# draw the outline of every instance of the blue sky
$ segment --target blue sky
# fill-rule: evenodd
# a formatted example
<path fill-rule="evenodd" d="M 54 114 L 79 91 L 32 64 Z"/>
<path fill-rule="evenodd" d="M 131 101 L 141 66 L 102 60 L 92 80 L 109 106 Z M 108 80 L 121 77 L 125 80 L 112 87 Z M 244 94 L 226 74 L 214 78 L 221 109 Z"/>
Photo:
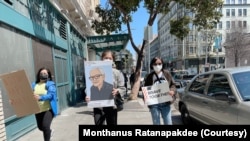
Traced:
<path fill-rule="evenodd" d="M 143 44 L 142 43 L 144 36 L 144 29 L 147 25 L 148 18 L 149 16 L 147 12 L 146 13 L 146 9 L 141 6 L 139 10 L 132 15 L 133 21 L 131 24 L 132 34 L 133 39 L 135 43 L 137 46 L 141 44 Z M 135 56 L 135 52 L 133 48 L 132 47 L 130 42 L 128 42 L 128 44 L 126 48 L 127 49 Z M 156 18 L 153 27 L 153 34 L 157 34 L 157 20 Z M 102 6 L 103 5 L 104 5 L 107 0 L 100 0 Z M 124 25 L 123 27 L 123 31 L 127 32 L 127 29 Z"/>

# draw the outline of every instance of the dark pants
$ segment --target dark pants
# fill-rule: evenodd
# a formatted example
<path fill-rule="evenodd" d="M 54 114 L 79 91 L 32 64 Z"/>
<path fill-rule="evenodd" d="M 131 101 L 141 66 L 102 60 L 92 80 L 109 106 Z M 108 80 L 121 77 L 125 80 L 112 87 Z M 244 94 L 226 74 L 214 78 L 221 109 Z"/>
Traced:
<path fill-rule="evenodd" d="M 94 119 L 95 125 L 104 125 L 104 124 L 106 120 L 107 125 L 117 125 L 117 109 L 115 109 L 112 107 L 103 107 L 103 109 L 95 108 L 94 109 Z"/>
<path fill-rule="evenodd" d="M 47 111 L 36 114 L 35 115 L 37 123 L 38 129 L 43 132 L 44 141 L 50 141 L 51 134 L 51 130 L 50 127 L 52 122 L 53 116 L 52 110 L 48 110 L 50 111 Z"/>

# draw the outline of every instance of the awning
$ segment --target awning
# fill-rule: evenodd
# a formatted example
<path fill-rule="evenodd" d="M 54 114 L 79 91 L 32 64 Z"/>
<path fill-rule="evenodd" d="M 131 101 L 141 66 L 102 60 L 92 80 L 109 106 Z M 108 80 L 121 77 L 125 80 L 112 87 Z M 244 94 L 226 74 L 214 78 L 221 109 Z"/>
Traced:
<path fill-rule="evenodd" d="M 129 38 L 128 34 L 115 34 L 111 35 L 95 36 L 91 36 L 87 37 L 87 44 L 89 48 L 95 50 L 97 52 L 101 52 L 105 50 L 119 51 L 126 48 L 127 44 L 129 40 Z"/>

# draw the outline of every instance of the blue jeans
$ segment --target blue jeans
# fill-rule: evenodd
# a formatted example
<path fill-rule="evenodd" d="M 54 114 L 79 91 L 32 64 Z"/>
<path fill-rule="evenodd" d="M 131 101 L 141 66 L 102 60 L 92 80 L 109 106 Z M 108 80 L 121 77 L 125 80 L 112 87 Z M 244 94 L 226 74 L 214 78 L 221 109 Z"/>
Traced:
<path fill-rule="evenodd" d="M 167 103 L 163 103 L 152 105 L 149 106 L 150 111 L 151 113 L 153 124 L 154 125 L 160 125 L 160 114 L 162 117 L 164 125 L 172 125 L 171 109 L 171 106 L 169 102 Z"/>

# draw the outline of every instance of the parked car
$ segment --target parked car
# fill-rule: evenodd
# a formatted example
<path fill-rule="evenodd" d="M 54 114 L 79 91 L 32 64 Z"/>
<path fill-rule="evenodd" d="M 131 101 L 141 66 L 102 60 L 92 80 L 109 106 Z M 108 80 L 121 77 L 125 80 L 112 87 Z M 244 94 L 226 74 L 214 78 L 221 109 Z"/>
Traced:
<path fill-rule="evenodd" d="M 141 88 L 144 84 L 144 79 L 148 73 L 146 72 L 148 71 L 142 71 L 141 74 L 141 78 L 140 82 Z"/>
<path fill-rule="evenodd" d="M 140 82 L 140 86 L 138 95 L 141 96 L 143 96 L 141 87 L 145 86 L 144 85 L 144 80 L 148 73 L 146 72 L 148 71 L 142 71 L 141 74 Z"/>
<path fill-rule="evenodd" d="M 233 68 L 221 69 L 207 72 L 196 75 L 186 87 L 181 91 L 179 91 L 179 101 L 177 107 L 181 114 L 181 118 L 184 124 L 191 124 L 194 118 L 204 124 L 250 124 L 250 117 L 249 119 L 250 111 L 250 67 L 239 67 Z"/>
<path fill-rule="evenodd" d="M 178 109 L 178 105 L 180 98 L 180 94 L 178 93 L 182 93 L 183 89 L 184 90 L 188 83 L 186 81 L 180 80 L 175 80 L 175 84 L 177 92 L 174 96 L 173 98 L 175 99 L 173 101 L 175 102 L 173 103 L 175 108 Z"/>

